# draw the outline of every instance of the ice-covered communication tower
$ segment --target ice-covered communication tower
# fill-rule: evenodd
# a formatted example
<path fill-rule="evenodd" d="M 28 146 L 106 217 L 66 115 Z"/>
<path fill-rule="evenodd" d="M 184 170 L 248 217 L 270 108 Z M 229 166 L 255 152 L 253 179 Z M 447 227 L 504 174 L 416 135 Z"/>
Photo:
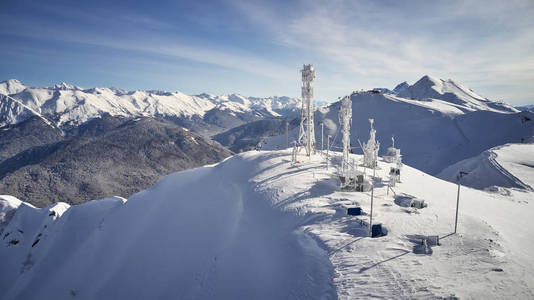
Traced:
<path fill-rule="evenodd" d="M 339 122 L 342 127 L 341 132 L 342 130 L 343 155 L 342 159 L 341 168 L 342 176 L 348 177 L 349 167 L 350 140 L 350 128 L 352 121 L 352 103 L 349 96 L 345 96 L 341 102 L 341 106 L 339 112 Z"/>
<path fill-rule="evenodd" d="M 303 84 L 302 89 L 302 107 L 300 129 L 298 142 L 301 147 L 305 147 L 307 156 L 309 156 L 313 153 L 315 153 L 315 144 L 314 121 L 313 117 L 314 109 L 313 96 L 314 98 L 313 83 L 315 76 L 315 71 L 312 65 L 304 65 L 301 71 Z"/>
<path fill-rule="evenodd" d="M 374 123 L 374 119 L 369 119 L 371 129 L 370 130 L 369 138 L 368 142 L 363 144 L 362 146 L 364 154 L 364 165 L 369 168 L 375 168 L 377 164 L 378 151 L 379 151 L 380 144 L 376 139 L 376 130 L 375 130 L 373 125 Z"/>

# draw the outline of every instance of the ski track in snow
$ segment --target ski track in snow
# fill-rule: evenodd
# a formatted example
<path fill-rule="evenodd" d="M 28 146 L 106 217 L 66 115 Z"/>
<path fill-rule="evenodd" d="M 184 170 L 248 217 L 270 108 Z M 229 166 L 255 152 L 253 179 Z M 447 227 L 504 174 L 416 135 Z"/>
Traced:
<path fill-rule="evenodd" d="M 489 156 L 489 161 L 494 167 L 496 169 L 503 175 L 511 182 L 515 185 L 520 186 L 520 187 L 528 190 L 532 190 L 532 187 L 524 183 L 518 178 L 513 175 L 500 164 L 497 159 L 497 155 L 495 152 L 491 152 Z"/>

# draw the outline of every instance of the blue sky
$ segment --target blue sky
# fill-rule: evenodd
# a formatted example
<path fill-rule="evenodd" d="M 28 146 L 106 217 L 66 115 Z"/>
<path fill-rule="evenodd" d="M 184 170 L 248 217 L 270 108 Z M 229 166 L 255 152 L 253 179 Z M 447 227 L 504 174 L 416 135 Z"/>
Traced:
<path fill-rule="evenodd" d="M 0 5 L 0 80 L 15 78 L 30 86 L 45 86 L 64 81 L 84 87 L 111 86 L 127 89 L 157 89 L 197 94 L 204 92 L 218 94 L 237 92 L 249 96 L 285 95 L 298 97 L 300 92 L 299 69 L 303 63 L 313 63 L 317 69 L 316 96 L 319 100 L 332 101 L 354 90 L 382 87 L 392 88 L 402 81 L 414 82 L 425 74 L 444 79 L 450 78 L 469 86 L 476 92 L 493 100 L 503 100 L 516 105 L 534 102 L 534 1 L 527 1 L 207 1 L 20 1 L 4 0 Z"/>

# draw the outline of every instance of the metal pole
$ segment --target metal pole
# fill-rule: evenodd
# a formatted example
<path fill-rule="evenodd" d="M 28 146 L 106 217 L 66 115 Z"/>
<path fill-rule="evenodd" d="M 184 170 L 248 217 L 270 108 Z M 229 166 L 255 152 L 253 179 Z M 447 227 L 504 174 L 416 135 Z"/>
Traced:
<path fill-rule="evenodd" d="M 310 160 L 311 158 L 311 135 L 311 121 L 310 116 L 311 118 L 311 112 L 310 101 L 308 98 L 307 105 L 307 147 L 307 153 L 309 157 Z"/>
<path fill-rule="evenodd" d="M 324 124 L 325 123 L 321 122 L 321 153 L 323 153 L 323 144 L 324 128 Z"/>
<path fill-rule="evenodd" d="M 287 120 L 286 121 L 286 125 L 285 123 L 286 127 L 286 149 L 289 148 L 289 144 L 288 133 L 288 128 L 289 124 Z"/>
<path fill-rule="evenodd" d="M 456 214 L 455 221 L 455 225 L 454 232 L 456 235 L 457 229 L 458 213 L 459 208 L 459 204 L 460 188 L 460 176 L 458 179 L 458 184 L 457 199 Z"/>
<path fill-rule="evenodd" d="M 456 210 L 455 225 L 454 234 L 456 234 L 457 230 L 458 213 L 459 209 L 459 205 L 460 189 L 461 183 L 460 181 L 463 176 L 469 174 L 468 172 L 460 171 L 458 175 L 457 176 L 458 187 L 457 196 L 457 203 Z"/>
<path fill-rule="evenodd" d="M 328 171 L 329 163 L 329 156 L 330 140 L 330 135 L 328 135 L 327 138 L 327 149 L 326 164 L 326 168 Z"/>
<path fill-rule="evenodd" d="M 371 196 L 371 204 L 370 217 L 369 232 L 369 236 L 372 237 L 372 221 L 373 211 L 373 207 L 374 185 L 372 185 Z"/>

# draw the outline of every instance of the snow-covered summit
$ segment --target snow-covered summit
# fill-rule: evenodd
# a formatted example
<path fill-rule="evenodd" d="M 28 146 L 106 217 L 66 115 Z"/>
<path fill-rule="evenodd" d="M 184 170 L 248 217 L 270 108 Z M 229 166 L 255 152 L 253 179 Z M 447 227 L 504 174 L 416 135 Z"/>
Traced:
<path fill-rule="evenodd" d="M 518 110 L 512 106 L 505 103 L 492 101 L 477 94 L 470 89 L 450 79 L 447 80 L 439 79 L 426 75 L 412 85 L 404 83 L 399 84 L 394 90 L 399 97 L 410 99 L 434 101 L 443 101 L 453 105 L 464 111 L 486 110 L 499 112 L 512 113 L 518 112 Z"/>
<path fill-rule="evenodd" d="M 55 85 L 51 87 L 49 87 L 49 89 L 56 90 L 81 90 L 83 89 L 77 86 L 71 85 L 65 82 L 61 82 L 61 83 Z"/>
<path fill-rule="evenodd" d="M 4 81 L 0 82 L 0 94 L 9 95 L 18 93 L 22 91 L 27 88 L 21 82 L 15 79 L 11 79 Z"/>
<path fill-rule="evenodd" d="M 402 92 L 407 88 L 410 86 L 405 80 L 404 82 L 403 82 L 399 84 L 393 89 L 393 93 L 398 94 Z"/>

